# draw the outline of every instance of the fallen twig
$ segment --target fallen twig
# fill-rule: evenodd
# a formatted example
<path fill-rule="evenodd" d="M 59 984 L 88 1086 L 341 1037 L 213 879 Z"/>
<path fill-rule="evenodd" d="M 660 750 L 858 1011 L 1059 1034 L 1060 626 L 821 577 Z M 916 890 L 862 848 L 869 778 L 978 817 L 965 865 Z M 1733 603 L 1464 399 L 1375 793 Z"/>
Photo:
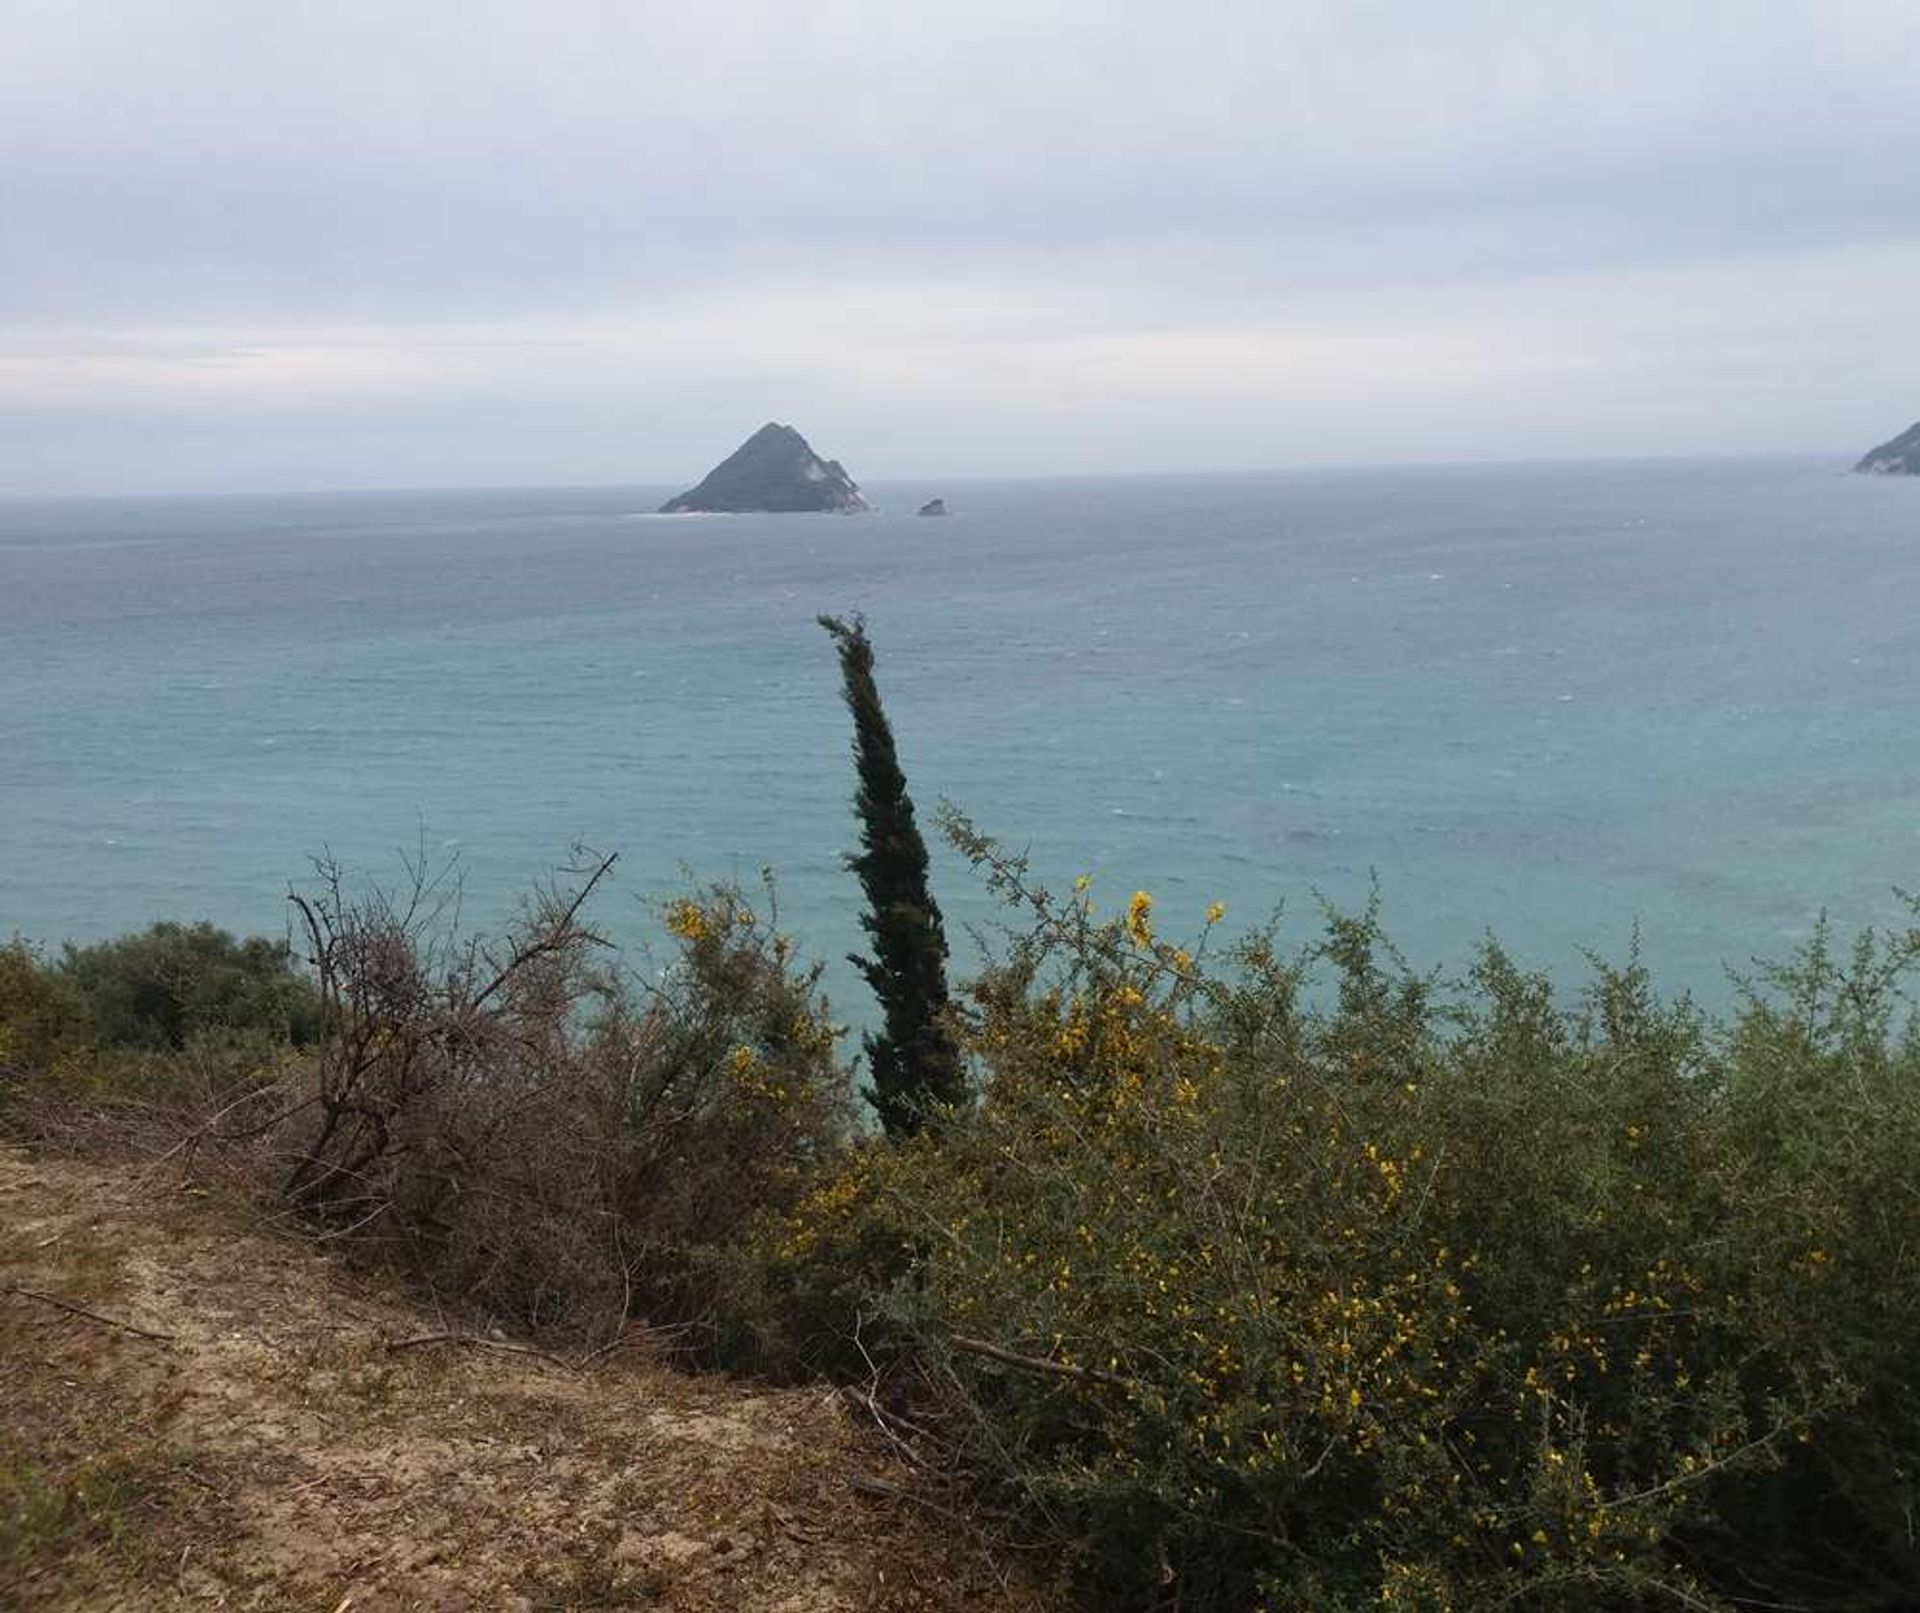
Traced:
<path fill-rule="evenodd" d="M 881 1498 L 909 1504 L 933 1513 L 978 1533 L 977 1528 L 962 1513 L 947 1507 L 910 1487 L 871 1475 L 855 1471 L 846 1474 L 846 1482 L 855 1491 Z"/>
<path fill-rule="evenodd" d="M 1036 1374 L 1063 1377 L 1075 1380 L 1096 1382 L 1125 1389 L 1137 1388 L 1133 1380 L 1115 1373 L 1018 1353 L 982 1340 L 953 1334 L 946 1342 L 956 1351 L 989 1359 L 1004 1365 Z"/>
<path fill-rule="evenodd" d="M 583 1355 L 575 1366 L 575 1370 L 584 1371 L 628 1344 L 632 1342 L 624 1331 L 620 1335 Z"/>
<path fill-rule="evenodd" d="M 190 1152 L 200 1142 L 211 1139 L 228 1144 L 248 1140 L 270 1130 L 319 1101 L 316 1095 L 275 1114 L 265 1123 L 238 1132 L 224 1133 L 217 1130 L 218 1124 L 236 1110 L 270 1095 L 270 1088 L 263 1087 L 244 1092 L 142 1167 L 143 1176 L 151 1178 L 164 1165 L 184 1151 Z"/>
<path fill-rule="evenodd" d="M 578 1370 L 574 1365 L 559 1356 L 536 1347 L 495 1340 L 467 1333 L 443 1332 L 385 1341 L 385 1347 L 389 1354 L 443 1344 L 484 1349 L 533 1357 L 550 1363 L 570 1372 Z"/>
<path fill-rule="evenodd" d="M 868 1413 L 881 1433 L 891 1444 L 904 1461 L 914 1466 L 922 1465 L 923 1459 L 913 1446 L 898 1433 L 892 1425 L 894 1420 L 880 1405 L 871 1388 L 846 1385 L 839 1391 L 842 1396 Z"/>
<path fill-rule="evenodd" d="M 5 1291 L 10 1294 L 43 1303 L 82 1318 L 123 1331 L 136 1336 L 159 1342 L 174 1342 L 175 1335 L 146 1329 L 131 1323 L 103 1314 L 43 1292 L 10 1285 Z"/>
<path fill-rule="evenodd" d="M 656 1329 L 646 1324 L 633 1324 L 623 1327 L 618 1334 L 607 1342 L 587 1352 L 572 1364 L 576 1370 L 584 1371 L 624 1348 L 638 1349 L 656 1345 L 662 1337 L 670 1338 L 675 1329 Z"/>

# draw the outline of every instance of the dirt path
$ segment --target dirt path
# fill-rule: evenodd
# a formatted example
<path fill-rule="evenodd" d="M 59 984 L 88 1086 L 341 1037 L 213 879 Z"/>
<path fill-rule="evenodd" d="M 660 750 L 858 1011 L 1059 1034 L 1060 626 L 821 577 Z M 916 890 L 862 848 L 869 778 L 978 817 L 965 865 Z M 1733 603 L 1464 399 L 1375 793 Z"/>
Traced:
<path fill-rule="evenodd" d="M 307 1245 L 247 1229 L 237 1216 L 173 1184 L 144 1184 L 129 1172 L 0 1150 L 0 1607 L 161 1609 L 195 1607 L 319 1610 L 645 1608 L 692 1610 L 1027 1609 L 958 1526 L 884 1492 L 903 1478 L 833 1395 L 684 1376 L 625 1351 L 585 1372 L 502 1350 L 433 1345 L 394 1352 L 391 1342 L 441 1330 L 437 1321 Z"/>

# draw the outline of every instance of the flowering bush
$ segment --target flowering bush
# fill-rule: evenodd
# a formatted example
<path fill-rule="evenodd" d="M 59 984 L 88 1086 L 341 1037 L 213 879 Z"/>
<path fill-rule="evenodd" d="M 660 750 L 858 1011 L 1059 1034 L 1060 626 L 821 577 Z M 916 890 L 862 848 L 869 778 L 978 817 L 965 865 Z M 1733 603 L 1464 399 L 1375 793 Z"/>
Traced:
<path fill-rule="evenodd" d="M 938 1147 L 862 1150 L 790 1217 L 778 1252 L 794 1287 L 827 1294 L 885 1279 L 891 1325 L 947 1387 L 919 1409 L 1030 1522 L 1076 1542 L 1102 1605 L 1593 1609 L 1775 1605 L 1893 1608 L 1920 1572 L 1908 1526 L 1920 1449 L 1920 1282 L 1910 1252 L 1920 1228 L 1910 1163 L 1920 1142 L 1920 1046 L 1894 1024 L 1901 970 L 1920 950 L 1920 935 L 1839 964 L 1821 938 L 1725 1031 L 1654 994 L 1639 969 L 1602 970 L 1573 1010 L 1489 945 L 1464 988 L 1446 992 L 1396 962 L 1373 913 L 1331 918 L 1322 943 L 1291 959 L 1260 936 L 1214 957 L 1218 904 L 1186 947 L 1147 892 L 1105 920 L 1084 881 L 1062 902 L 961 824 L 957 835 L 1025 921 L 973 989 L 968 1041 L 982 1078 L 978 1106 L 949 1120 Z"/>
<path fill-rule="evenodd" d="M 655 1314 L 713 1320 L 720 1285 L 751 1228 L 765 1216 L 785 1212 L 809 1191 L 852 1133 L 852 1073 L 839 1054 L 839 1028 L 819 987 L 820 969 L 797 963 L 791 941 L 778 931 L 770 886 L 757 907 L 733 885 L 716 885 L 670 904 L 664 916 L 679 952 L 643 996 L 626 996 L 600 1022 L 589 1057 L 605 1088 L 617 1095 L 618 1171 L 614 1203 L 636 1298 Z"/>

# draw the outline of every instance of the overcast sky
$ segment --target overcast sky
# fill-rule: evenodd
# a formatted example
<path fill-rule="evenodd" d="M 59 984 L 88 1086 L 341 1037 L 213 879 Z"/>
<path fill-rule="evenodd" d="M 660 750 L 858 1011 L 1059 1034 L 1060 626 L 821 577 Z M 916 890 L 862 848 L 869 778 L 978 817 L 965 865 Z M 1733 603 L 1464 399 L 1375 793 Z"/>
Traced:
<path fill-rule="evenodd" d="M 7 0 L 0 32 L 0 493 L 691 481 L 765 418 L 788 419 L 863 478 L 1640 454 L 1859 451 L 1920 417 L 1920 0 L 1446 0 L 1154 0 L 703 0 L 327 0 Z"/>

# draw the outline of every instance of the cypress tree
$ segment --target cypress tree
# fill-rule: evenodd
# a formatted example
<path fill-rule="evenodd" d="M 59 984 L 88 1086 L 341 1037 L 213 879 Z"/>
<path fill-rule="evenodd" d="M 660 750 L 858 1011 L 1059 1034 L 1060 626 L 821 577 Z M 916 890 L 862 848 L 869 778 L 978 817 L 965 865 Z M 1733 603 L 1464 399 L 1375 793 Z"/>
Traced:
<path fill-rule="evenodd" d="M 884 1030 L 863 1038 L 871 1082 L 866 1092 L 889 1136 L 902 1137 L 917 1133 L 936 1107 L 958 1104 L 965 1096 L 964 1074 L 948 1022 L 947 946 L 941 913 L 929 889 L 929 860 L 874 677 L 874 654 L 861 616 L 848 623 L 824 614 L 818 622 L 835 640 L 843 677 L 844 697 L 854 723 L 853 749 L 859 783 L 854 803 L 861 826 L 861 852 L 848 858 L 848 866 L 859 878 L 867 904 L 861 922 L 871 941 L 872 957 L 851 956 L 884 1011 Z"/>

